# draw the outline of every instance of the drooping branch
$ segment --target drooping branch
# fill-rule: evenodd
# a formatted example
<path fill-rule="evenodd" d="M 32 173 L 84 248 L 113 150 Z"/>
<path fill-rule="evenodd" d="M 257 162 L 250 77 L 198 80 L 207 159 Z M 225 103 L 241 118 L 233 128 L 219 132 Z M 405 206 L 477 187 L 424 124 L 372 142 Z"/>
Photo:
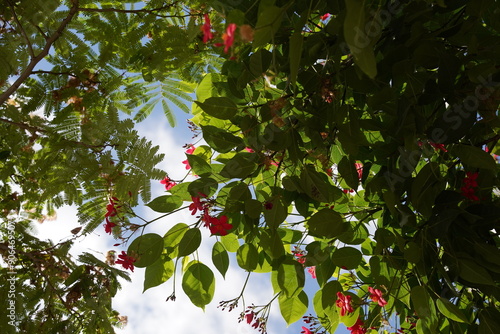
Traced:
<path fill-rule="evenodd" d="M 46 43 L 43 49 L 37 56 L 33 57 L 28 65 L 11 86 L 4 92 L 0 96 L 0 105 L 6 102 L 10 96 L 14 93 L 27 78 L 31 75 L 32 71 L 39 62 L 48 55 L 51 47 L 54 43 L 62 34 L 64 30 L 69 23 L 73 18 L 78 11 L 79 0 L 72 0 L 73 4 L 69 11 L 68 15 L 61 23 L 57 29 L 46 41 Z"/>
<path fill-rule="evenodd" d="M 178 3 L 176 2 L 158 8 L 148 9 L 143 8 L 141 9 L 130 9 L 108 8 L 78 8 L 78 11 L 85 12 L 93 12 L 101 13 L 112 12 L 118 13 L 141 14 L 149 14 L 164 18 L 182 18 L 192 16 L 188 14 L 184 15 L 165 15 L 157 13 L 160 12 L 176 5 Z"/>
<path fill-rule="evenodd" d="M 15 11 L 14 5 L 12 4 L 10 0 L 7 0 L 7 2 L 11 8 L 11 11 L 14 19 L 18 25 L 20 30 L 26 41 L 28 46 L 29 52 L 32 58 L 36 56 L 35 55 L 32 45 L 32 44 L 24 28 L 19 20 L 17 15 Z"/>

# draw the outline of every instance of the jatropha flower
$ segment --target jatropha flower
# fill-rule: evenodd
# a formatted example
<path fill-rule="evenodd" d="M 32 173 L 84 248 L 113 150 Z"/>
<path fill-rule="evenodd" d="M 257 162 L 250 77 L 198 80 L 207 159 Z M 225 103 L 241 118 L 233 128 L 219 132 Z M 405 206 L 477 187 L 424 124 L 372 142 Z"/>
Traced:
<path fill-rule="evenodd" d="M 184 152 L 187 154 L 193 154 L 193 153 L 195 150 L 196 149 L 194 145 L 190 144 L 188 146 L 189 148 Z M 181 162 L 186 165 L 185 168 L 187 170 L 191 169 L 191 167 L 189 163 L 188 159 L 185 160 Z"/>
<path fill-rule="evenodd" d="M 165 185 L 165 189 L 168 191 L 174 187 L 174 186 L 178 184 L 172 180 L 167 176 L 162 180 L 161 179 L 160 183 Z"/>
<path fill-rule="evenodd" d="M 351 334 L 365 334 L 367 330 L 363 327 L 364 324 L 360 317 L 358 318 L 356 322 L 353 326 L 349 327 L 346 328 L 351 331 Z"/>
<path fill-rule="evenodd" d="M 230 48 L 233 44 L 234 43 L 235 33 L 237 26 L 235 23 L 230 23 L 226 29 L 226 32 L 222 34 L 223 43 L 217 43 L 213 45 L 218 46 L 224 46 L 224 53 L 228 53 L 228 52 Z"/>
<path fill-rule="evenodd" d="M 302 326 L 302 329 L 301 334 L 313 334 L 310 329 L 309 329 L 306 327 Z"/>
<path fill-rule="evenodd" d="M 479 198 L 475 194 L 475 190 L 478 186 L 477 182 L 478 172 L 466 172 L 466 176 L 463 180 L 464 186 L 461 187 L 461 194 L 468 199 L 472 201 L 479 201 Z"/>
<path fill-rule="evenodd" d="M 387 301 L 382 297 L 382 293 L 379 289 L 375 289 L 371 287 L 368 288 L 370 295 L 370 297 L 373 301 L 374 302 L 378 303 L 379 306 L 384 307 L 387 303 Z"/>
<path fill-rule="evenodd" d="M 337 292 L 337 296 L 338 298 L 336 302 L 336 306 L 340 308 L 340 316 L 344 316 L 348 313 L 354 312 L 354 310 L 351 304 L 351 296 L 342 294 L 341 292 Z"/>
<path fill-rule="evenodd" d="M 110 197 L 108 205 L 107 203 L 106 209 L 105 220 L 106 222 L 104 226 L 105 230 L 106 233 L 111 234 L 112 232 L 112 228 L 118 224 L 115 223 L 110 221 L 108 217 L 113 217 L 118 215 L 118 213 L 117 209 L 121 207 L 116 205 L 119 200 L 115 197 Z"/>
<path fill-rule="evenodd" d="M 315 269 L 316 267 L 314 266 L 312 266 L 308 268 L 308 271 L 313 279 L 316 279 L 316 274 Z"/>
<path fill-rule="evenodd" d="M 211 31 L 211 24 L 210 19 L 208 14 L 204 14 L 204 23 L 201 27 L 201 29 L 203 33 L 203 43 L 207 43 L 209 40 L 213 39 L 213 34 Z"/>
<path fill-rule="evenodd" d="M 200 197 L 192 197 L 192 201 L 193 201 L 189 206 L 189 210 L 190 210 L 192 215 L 194 215 L 199 211 L 204 211 L 206 202 L 201 202 L 201 201 Z"/>
<path fill-rule="evenodd" d="M 122 265 L 124 269 L 130 269 L 133 273 L 134 271 L 134 262 L 136 262 L 136 259 L 133 257 L 129 256 L 124 252 L 126 251 L 122 251 L 120 255 L 118 255 L 118 260 L 115 261 L 116 264 L 120 264 Z"/>
<path fill-rule="evenodd" d="M 219 217 L 207 217 L 204 224 L 208 225 L 210 232 L 214 235 L 224 236 L 227 235 L 229 230 L 233 227 L 231 224 L 227 223 L 228 217 L 225 215 L 223 215 Z"/>

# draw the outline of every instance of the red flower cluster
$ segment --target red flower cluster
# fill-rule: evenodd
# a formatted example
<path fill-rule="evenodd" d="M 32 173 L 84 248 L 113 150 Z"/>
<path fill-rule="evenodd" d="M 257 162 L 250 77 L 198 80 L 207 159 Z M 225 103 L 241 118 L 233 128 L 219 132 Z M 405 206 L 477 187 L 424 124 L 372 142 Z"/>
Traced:
<path fill-rule="evenodd" d="M 336 302 L 336 306 L 340 308 L 340 314 L 341 316 L 345 316 L 346 314 L 354 312 L 354 310 L 351 304 L 351 296 L 342 294 L 341 292 L 337 292 L 337 296 L 338 298 Z"/>
<path fill-rule="evenodd" d="M 191 144 L 189 144 L 188 146 L 189 148 L 184 152 L 187 154 L 193 154 L 196 148 Z M 191 169 L 191 167 L 188 160 L 187 159 L 181 162 L 186 165 L 185 168 L 187 170 Z"/>
<path fill-rule="evenodd" d="M 461 194 L 468 199 L 472 201 L 479 201 L 479 199 L 475 194 L 475 190 L 478 186 L 477 182 L 478 172 L 466 172 L 466 176 L 463 180 L 464 186 L 461 187 Z"/>
<path fill-rule="evenodd" d="M 174 187 L 174 186 L 178 184 L 172 180 L 167 176 L 162 180 L 161 179 L 160 183 L 165 185 L 165 189 L 168 191 Z"/>
<path fill-rule="evenodd" d="M 217 235 L 222 236 L 227 235 L 229 230 L 232 228 L 232 224 L 227 223 L 228 217 L 224 215 L 223 215 L 219 217 L 214 217 L 208 216 L 205 220 L 205 225 L 209 227 L 210 232 L 214 235 Z"/>
<path fill-rule="evenodd" d="M 445 144 L 439 143 L 429 142 L 430 145 L 435 148 L 436 151 L 440 150 L 444 152 L 448 152 L 444 145 Z"/>
<path fill-rule="evenodd" d="M 364 323 L 363 322 L 359 317 L 356 322 L 353 326 L 349 327 L 346 328 L 351 331 L 351 334 L 364 334 L 366 333 L 366 329 L 363 327 Z"/>
<path fill-rule="evenodd" d="M 375 289 L 371 287 L 368 288 L 370 295 L 370 297 L 373 301 L 374 302 L 378 303 L 379 306 L 384 307 L 387 303 L 387 301 L 382 297 L 382 293 L 379 289 Z"/>
<path fill-rule="evenodd" d="M 120 255 L 118 255 L 118 257 L 119 259 L 115 261 L 116 264 L 120 264 L 122 265 L 124 269 L 130 269 L 133 273 L 134 269 L 134 262 L 136 262 L 136 259 L 133 257 L 128 256 L 125 252 L 126 251 L 122 251 Z"/>
<path fill-rule="evenodd" d="M 219 43 L 213 44 L 218 47 L 220 46 L 224 46 L 224 52 L 227 53 L 232 45 L 233 45 L 235 36 L 235 33 L 237 26 L 235 23 L 230 23 L 226 29 L 226 32 L 222 34 L 223 43 Z"/>
<path fill-rule="evenodd" d="M 305 251 L 300 249 L 301 248 L 295 247 L 293 251 L 292 252 L 293 256 L 297 258 L 296 259 L 299 263 L 304 264 L 306 260 L 305 255 L 306 255 Z"/>
<path fill-rule="evenodd" d="M 204 221 L 204 226 L 209 228 L 209 229 L 213 235 L 218 235 L 222 236 L 227 235 L 229 230 L 232 229 L 232 225 L 227 222 L 228 218 L 227 216 L 223 215 L 219 217 L 215 217 L 211 216 L 209 212 L 210 208 L 210 203 L 207 201 L 203 201 L 198 197 L 192 197 L 193 204 L 192 202 L 189 206 L 189 209 L 192 215 L 194 215 L 199 211 L 203 213 L 201 217 L 202 221 Z M 203 197 L 207 197 L 201 193 Z"/>
<path fill-rule="evenodd" d="M 308 271 L 313 279 L 316 279 L 315 266 L 312 266 L 308 268 Z"/>
<path fill-rule="evenodd" d="M 111 197 L 109 200 L 109 204 L 107 204 L 106 209 L 107 211 L 105 215 L 106 224 L 104 225 L 105 231 L 106 233 L 111 234 L 112 232 L 112 228 L 116 226 L 117 224 L 109 220 L 109 217 L 113 217 L 118 215 L 118 213 L 117 209 L 121 207 L 122 206 L 116 206 L 117 202 L 119 202 L 119 200 L 115 197 Z"/>
<path fill-rule="evenodd" d="M 201 29 L 203 33 L 203 43 L 207 43 L 209 40 L 213 39 L 213 34 L 211 31 L 211 23 L 208 14 L 204 14 L 204 23 L 201 28 Z"/>

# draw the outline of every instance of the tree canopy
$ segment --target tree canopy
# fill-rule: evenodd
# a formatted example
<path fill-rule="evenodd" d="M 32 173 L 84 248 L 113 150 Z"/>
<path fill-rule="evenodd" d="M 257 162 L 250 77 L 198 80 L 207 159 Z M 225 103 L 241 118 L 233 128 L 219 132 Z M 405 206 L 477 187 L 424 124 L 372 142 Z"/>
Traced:
<path fill-rule="evenodd" d="M 277 299 L 280 313 L 288 324 L 304 319 L 303 333 L 333 333 L 341 322 L 353 333 L 493 333 L 500 325 L 499 183 L 498 178 L 500 79 L 500 7 L 495 0 L 449 1 L 284 0 L 142 1 L 4 1 L 0 9 L 0 127 L 0 194 L 5 242 L 0 244 L 7 267 L 2 269 L 2 276 L 14 271 L 22 298 L 16 299 L 16 325 L 23 332 L 111 333 L 123 320 L 110 306 L 119 285 L 118 277 L 128 277 L 122 269 L 145 268 L 144 291 L 165 283 L 179 285 L 193 304 L 204 309 L 212 300 L 216 286 L 214 269 L 224 276 L 232 259 L 247 274 L 268 273 L 275 294 L 268 304 L 241 309 L 240 319 L 265 334 L 271 302 Z M 197 177 L 193 181 L 173 179 L 155 166 L 163 159 L 155 145 L 138 135 L 133 123 L 143 121 L 159 103 L 173 126 L 172 104 L 193 114 L 191 128 L 200 140 L 187 148 L 185 166 Z M 117 238 L 125 248 L 103 260 L 85 252 L 77 261 L 67 255 L 74 239 L 57 245 L 41 241 L 30 233 L 30 222 L 52 215 L 59 206 L 76 203 L 82 228 L 73 232 L 77 239 L 100 227 Z M 188 209 L 197 220 L 191 225 L 180 222 L 166 228 L 163 235 L 143 231 L 175 211 Z M 202 243 L 213 244 L 212 263 L 202 263 L 196 252 Z M 143 222 L 133 210 L 143 204 L 158 213 L 158 218 Z M 151 200 L 151 180 L 165 184 L 166 194 Z M 306 274 L 317 280 L 317 291 L 310 296 L 304 289 Z M 219 304 L 224 308 L 237 308 L 245 289 L 235 299 Z M 8 300 L 10 282 L 1 282 L 1 294 Z M 11 319 L 1 319 L 1 332 L 12 329 Z M 208 229 L 212 237 L 202 238 L 202 229 Z M 304 315 L 311 304 L 316 314 Z"/>

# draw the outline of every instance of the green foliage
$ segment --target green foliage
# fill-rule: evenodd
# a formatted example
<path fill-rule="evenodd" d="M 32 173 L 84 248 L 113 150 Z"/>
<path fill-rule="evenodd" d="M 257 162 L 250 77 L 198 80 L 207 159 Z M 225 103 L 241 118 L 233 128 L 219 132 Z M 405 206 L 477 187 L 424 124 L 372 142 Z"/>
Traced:
<path fill-rule="evenodd" d="M 212 250 L 212 263 L 224 277 L 230 262 L 227 252 L 235 252 L 238 267 L 250 273 L 269 273 L 275 295 L 268 304 L 247 309 L 263 333 L 272 301 L 277 299 L 283 319 L 289 324 L 301 318 L 311 302 L 315 312 L 312 331 L 333 333 L 339 324 L 385 331 L 387 318 L 392 328 L 409 333 L 493 333 L 498 326 L 499 272 L 499 198 L 498 163 L 491 153 L 498 153 L 500 78 L 497 59 L 500 34 L 497 1 L 446 1 L 238 1 L 220 0 L 207 2 L 213 9 L 194 1 L 183 2 L 190 8 L 205 8 L 218 39 L 231 22 L 237 25 L 233 45 L 227 32 L 225 50 L 218 49 L 217 41 L 199 42 L 203 12 L 194 11 L 187 17 L 177 2 L 152 11 L 161 1 L 149 1 L 139 13 L 125 11 L 125 4 L 111 2 L 115 10 L 103 10 L 93 1 L 81 2 L 80 8 L 48 6 L 44 13 L 48 20 L 36 20 L 29 10 L 18 12 L 22 21 L 6 21 L 15 31 L 2 35 L 0 53 L 6 57 L 0 72 L 1 85 L 18 73 L 23 87 L 13 85 L 0 98 L 1 125 L 5 130 L 0 151 L 3 209 L 14 210 L 21 205 L 38 213 L 43 205 L 51 209 L 66 203 L 80 204 L 80 216 L 88 233 L 106 216 L 118 237 L 158 220 L 131 224 L 139 194 L 152 210 L 167 215 L 196 198 L 190 209 L 202 211 L 194 225 L 176 224 L 162 237 L 155 234 L 143 234 L 130 244 L 127 256 L 135 256 L 137 266 L 146 267 L 145 290 L 172 278 L 181 259 L 182 288 L 194 305 L 203 308 L 214 298 L 215 278 L 211 269 L 199 261 L 196 252 L 204 241 L 200 229 L 207 227 L 216 240 Z M 173 123 L 167 101 L 178 104 L 189 100 L 193 82 L 197 82 L 192 121 L 207 142 L 186 157 L 198 180 L 173 186 L 171 193 L 150 201 L 149 179 L 161 179 L 166 174 L 153 167 L 162 159 L 157 148 L 135 134 L 131 121 L 118 118 L 118 110 L 135 116 L 136 122 L 144 119 L 161 100 L 167 119 Z M 40 31 L 55 37 L 54 52 L 45 57 L 53 67 L 50 73 L 32 72 L 33 56 L 49 44 Z M 304 289 L 307 272 L 314 273 L 320 289 L 310 299 Z M 220 303 L 232 309 L 244 295 L 245 289 L 235 299 Z M 28 116 L 43 104 L 47 118 Z M 28 25 L 23 33 L 20 23 L 32 19 L 42 26 Z M 14 183 L 23 189 L 19 197 L 10 189 Z M 79 268 L 68 282 L 84 277 Z M 69 33 L 57 36 L 58 27 Z M 7 18 L 9 5 L 0 14 Z"/>

